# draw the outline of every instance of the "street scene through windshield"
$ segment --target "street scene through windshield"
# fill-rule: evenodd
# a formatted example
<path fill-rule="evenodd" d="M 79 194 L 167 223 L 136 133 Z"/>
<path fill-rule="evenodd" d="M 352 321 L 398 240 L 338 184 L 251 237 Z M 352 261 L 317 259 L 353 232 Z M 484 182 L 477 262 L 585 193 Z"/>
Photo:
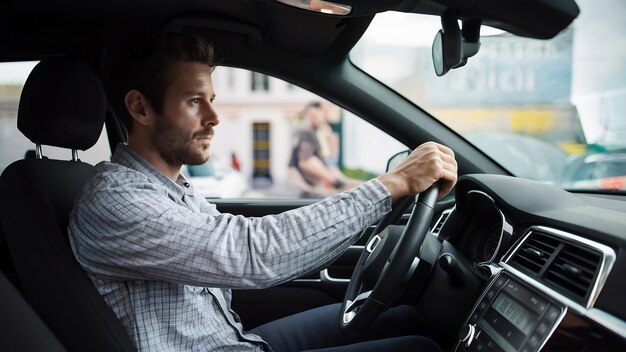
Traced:
<path fill-rule="evenodd" d="M 416 15 L 390 12 L 377 15 L 359 43 L 351 52 L 351 60 L 362 69 L 409 99 L 468 140 L 514 175 L 557 185 L 569 189 L 604 190 L 626 190 L 626 67 L 626 39 L 623 35 L 626 25 L 621 15 L 626 4 L 618 0 L 604 2 L 580 1 L 581 13 L 571 26 L 550 40 L 528 39 L 483 26 L 480 51 L 463 67 L 452 70 L 442 77 L 436 77 L 431 58 L 431 44 L 441 26 L 439 17 L 422 15 L 418 22 Z"/>

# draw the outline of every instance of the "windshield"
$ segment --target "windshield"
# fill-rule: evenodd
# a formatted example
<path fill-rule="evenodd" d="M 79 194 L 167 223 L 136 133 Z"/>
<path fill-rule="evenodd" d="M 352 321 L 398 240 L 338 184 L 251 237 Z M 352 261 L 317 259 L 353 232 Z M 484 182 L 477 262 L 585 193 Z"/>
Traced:
<path fill-rule="evenodd" d="M 442 77 L 436 77 L 431 56 L 432 42 L 441 26 L 440 17 L 390 12 L 377 15 L 362 38 L 349 56 L 356 65 L 410 100 L 461 135 L 514 175 L 554 184 L 569 189 L 611 189 L 626 190 L 626 34 L 626 4 L 621 0 L 594 1 L 578 0 L 581 13 L 571 26 L 550 40 L 538 40 L 519 37 L 485 26 L 481 30 L 481 47 L 477 55 L 470 58 L 464 67 L 452 70 Z"/>

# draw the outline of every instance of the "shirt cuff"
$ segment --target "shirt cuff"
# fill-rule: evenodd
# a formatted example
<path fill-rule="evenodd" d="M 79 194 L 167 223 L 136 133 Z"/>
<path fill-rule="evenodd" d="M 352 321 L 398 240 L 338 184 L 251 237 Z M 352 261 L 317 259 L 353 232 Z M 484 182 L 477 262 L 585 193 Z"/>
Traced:
<path fill-rule="evenodd" d="M 367 199 L 365 202 L 366 207 L 370 207 L 377 206 L 380 212 L 380 216 L 392 210 L 391 194 L 384 184 L 376 178 L 375 178 L 361 185 L 356 188 L 362 188 L 363 190 L 362 194 L 366 195 Z"/>

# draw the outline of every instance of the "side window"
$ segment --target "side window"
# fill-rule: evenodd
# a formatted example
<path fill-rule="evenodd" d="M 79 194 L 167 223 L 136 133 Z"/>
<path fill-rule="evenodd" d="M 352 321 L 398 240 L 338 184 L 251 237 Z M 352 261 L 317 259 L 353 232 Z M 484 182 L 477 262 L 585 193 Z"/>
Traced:
<path fill-rule="evenodd" d="M 17 114 L 20 95 L 25 81 L 31 71 L 38 62 L 0 62 L 0 173 L 12 162 L 27 157 L 33 157 L 35 145 L 20 132 L 17 127 Z M 110 150 L 105 129 L 95 146 L 84 152 L 79 152 L 79 158 L 87 163 L 94 164 L 100 161 L 110 159 Z M 46 146 L 42 146 L 43 154 L 49 158 L 67 160 L 71 159 L 71 152 L 65 149 Z"/>
<path fill-rule="evenodd" d="M 213 82 L 217 97 L 215 106 L 220 118 L 211 146 L 211 159 L 204 165 L 188 166 L 186 171 L 192 183 L 200 193 L 209 198 L 319 198 L 353 187 L 384 172 L 387 158 L 406 147 L 388 135 L 351 113 L 305 90 L 276 78 L 245 70 L 218 66 L 213 75 Z"/>

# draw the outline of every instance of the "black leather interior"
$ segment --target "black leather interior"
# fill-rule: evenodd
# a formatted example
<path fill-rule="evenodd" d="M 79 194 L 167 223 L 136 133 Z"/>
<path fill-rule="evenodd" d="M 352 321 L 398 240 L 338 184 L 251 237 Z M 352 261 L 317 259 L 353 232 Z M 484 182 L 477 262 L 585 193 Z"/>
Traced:
<path fill-rule="evenodd" d="M 36 65 L 25 83 L 21 96 L 18 111 L 18 129 L 34 143 L 73 149 L 86 150 L 95 144 L 99 137 L 103 127 L 106 111 L 106 98 L 100 81 L 95 72 L 85 65 L 76 60 L 68 58 L 51 58 L 42 61 Z"/>
<path fill-rule="evenodd" d="M 4 229 L 0 221 L 0 273 L 2 273 L 9 282 L 11 282 L 16 289 L 21 292 L 21 285 L 14 265 L 12 256 L 8 247 L 4 233 Z M 35 150 L 31 149 L 26 151 L 25 155 L 25 159 L 35 159 L 36 155 Z"/>
<path fill-rule="evenodd" d="M 101 297 L 87 275 L 76 261 L 69 245 L 67 233 L 68 218 L 75 199 L 84 184 L 92 174 L 94 166 L 78 161 L 66 161 L 43 159 L 18 160 L 7 167 L 0 178 L 0 217 L 10 251 L 26 297 L 31 305 L 68 351 L 131 351 L 135 349 L 125 330 Z M 18 114 L 18 125 L 21 131 L 34 142 L 75 149 L 88 149 L 96 142 L 102 129 L 106 108 L 106 102 L 98 77 L 87 67 L 76 60 L 56 58 L 39 63 L 25 84 Z M 42 97 L 49 93 L 48 89 L 54 90 L 53 98 Z"/>
<path fill-rule="evenodd" d="M 66 350 L 32 309 L 20 294 L 2 274 L 0 274 L 0 301 L 3 302 L 3 314 L 0 314 L 0 341 L 2 341 L 2 349 L 6 351 L 38 351 L 61 352 Z"/>
<path fill-rule="evenodd" d="M 12 256 L 9 250 L 7 242 L 5 237 L 3 228 L 0 222 L 0 272 L 5 275 L 8 280 L 16 287 L 21 287 L 19 283 Z"/>

